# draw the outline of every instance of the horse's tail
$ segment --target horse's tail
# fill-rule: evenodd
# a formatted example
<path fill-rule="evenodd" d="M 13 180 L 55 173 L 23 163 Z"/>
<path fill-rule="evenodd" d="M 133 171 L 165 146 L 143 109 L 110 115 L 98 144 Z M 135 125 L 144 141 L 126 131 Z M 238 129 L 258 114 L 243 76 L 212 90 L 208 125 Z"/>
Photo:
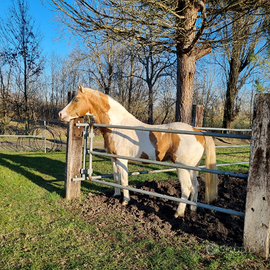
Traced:
<path fill-rule="evenodd" d="M 216 174 L 210 173 L 206 173 L 205 186 L 205 199 L 207 203 L 209 203 L 214 200 L 215 200 L 217 196 L 218 190 L 217 185 L 218 187 L 218 175 Z M 216 153 L 214 141 L 212 137 L 206 136 L 205 137 L 205 143 L 206 141 L 205 148 L 206 159 L 205 162 L 206 168 L 211 169 L 216 169 Z"/>

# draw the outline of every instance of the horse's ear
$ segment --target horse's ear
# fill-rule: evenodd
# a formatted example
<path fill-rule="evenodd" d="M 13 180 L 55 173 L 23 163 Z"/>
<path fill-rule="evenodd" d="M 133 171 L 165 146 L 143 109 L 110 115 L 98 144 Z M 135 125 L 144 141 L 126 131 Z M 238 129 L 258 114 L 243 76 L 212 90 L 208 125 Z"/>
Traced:
<path fill-rule="evenodd" d="M 79 84 L 78 87 L 79 91 L 83 93 L 84 93 L 84 87 L 83 89 L 82 85 Z"/>

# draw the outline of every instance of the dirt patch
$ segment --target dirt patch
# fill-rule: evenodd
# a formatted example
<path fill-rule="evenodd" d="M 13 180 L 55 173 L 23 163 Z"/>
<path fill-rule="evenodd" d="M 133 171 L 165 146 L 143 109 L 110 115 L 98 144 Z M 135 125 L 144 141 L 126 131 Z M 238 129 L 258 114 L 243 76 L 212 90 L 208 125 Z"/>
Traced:
<path fill-rule="evenodd" d="M 157 239 L 161 234 L 169 239 L 174 237 L 188 234 L 192 236 L 217 242 L 221 244 L 225 244 L 242 245 L 243 235 L 244 218 L 201 208 L 197 208 L 197 212 L 190 211 L 187 205 L 186 213 L 184 218 L 174 218 L 174 214 L 176 210 L 178 203 L 159 198 L 131 192 L 131 201 L 128 206 L 122 206 L 120 198 L 112 198 L 113 191 L 105 191 L 98 195 L 89 194 L 87 199 L 80 204 L 80 208 L 85 218 L 92 222 L 100 216 L 114 217 L 126 222 L 125 230 L 128 230 L 131 234 L 135 233 L 134 224 L 135 222 L 139 232 Z M 238 211 L 244 212 L 245 208 L 246 190 L 246 180 L 231 177 L 228 179 L 223 176 L 219 176 L 219 196 L 217 201 L 213 205 Z M 177 179 L 167 181 L 148 181 L 135 185 L 134 187 L 173 196 L 180 197 L 180 185 Z M 204 185 L 203 176 L 198 178 L 200 184 L 200 188 L 198 201 L 204 203 Z M 111 221 L 109 219 L 105 222 L 107 227 Z"/>

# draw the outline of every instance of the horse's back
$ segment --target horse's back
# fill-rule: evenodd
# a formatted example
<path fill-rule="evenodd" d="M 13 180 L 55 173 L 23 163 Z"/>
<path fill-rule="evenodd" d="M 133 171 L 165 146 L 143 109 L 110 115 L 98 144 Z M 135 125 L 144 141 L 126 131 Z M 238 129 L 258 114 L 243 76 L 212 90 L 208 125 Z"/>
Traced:
<path fill-rule="evenodd" d="M 168 160 L 189 165 L 197 165 L 201 159 L 204 151 L 204 145 L 201 143 L 204 141 L 203 136 L 198 136 L 182 134 L 151 131 L 131 130 L 121 129 L 115 129 L 111 134 L 114 141 L 115 147 L 117 154 L 122 155 L 162 161 Z M 166 129 L 184 130 L 193 131 L 193 127 L 187 124 L 178 122 L 161 125 L 148 125 L 138 122 L 136 126 L 155 128 Z M 198 137 L 202 137 L 199 141 Z"/>

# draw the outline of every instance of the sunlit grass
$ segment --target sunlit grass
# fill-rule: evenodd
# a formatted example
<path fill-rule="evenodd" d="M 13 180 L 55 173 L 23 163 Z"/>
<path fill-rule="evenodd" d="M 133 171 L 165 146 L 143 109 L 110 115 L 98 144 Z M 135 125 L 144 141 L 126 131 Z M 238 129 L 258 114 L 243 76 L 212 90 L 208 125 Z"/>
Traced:
<path fill-rule="evenodd" d="M 138 269 L 267 269 L 270 265 L 262 260 L 254 258 L 252 255 L 219 246 L 217 254 L 208 255 L 206 248 L 209 243 L 205 240 L 199 240 L 191 235 L 187 237 L 183 236 L 174 238 L 169 241 L 161 235 L 159 241 L 146 235 L 141 230 L 131 235 L 123 220 L 115 214 L 107 215 L 101 215 L 91 220 L 86 220 L 82 214 L 75 205 L 79 205 L 88 192 L 92 192 L 88 185 L 84 185 L 81 198 L 70 201 L 64 200 L 65 152 L 49 153 L 18 153 L 6 152 L 0 154 L 0 269 Z M 97 157 L 94 160 L 94 173 L 111 173 L 111 160 Z M 138 164 L 131 164 L 130 169 L 135 171 L 157 168 L 153 165 L 145 168 Z M 223 162 L 229 155 L 226 151 L 219 155 Z M 133 181 L 142 181 L 141 176 L 132 176 Z M 153 174 L 156 180 L 160 178 L 160 174 Z M 170 173 L 167 177 L 177 177 L 176 174 Z M 244 158 L 249 154 L 239 153 Z M 130 225 L 136 227 L 137 221 Z M 148 178 L 152 175 L 146 175 Z"/>

